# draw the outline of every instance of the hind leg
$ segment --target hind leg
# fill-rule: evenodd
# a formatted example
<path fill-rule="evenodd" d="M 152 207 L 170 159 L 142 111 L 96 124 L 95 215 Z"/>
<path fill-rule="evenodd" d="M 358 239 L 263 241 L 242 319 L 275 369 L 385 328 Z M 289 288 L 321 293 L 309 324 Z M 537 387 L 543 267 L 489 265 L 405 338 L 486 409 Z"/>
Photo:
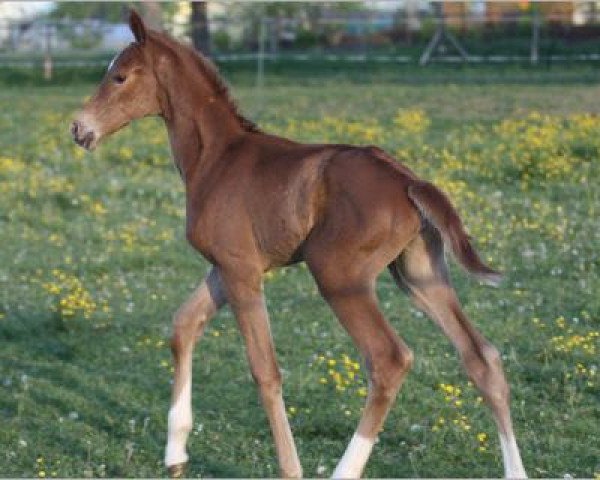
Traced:
<path fill-rule="evenodd" d="M 408 289 L 415 303 L 425 311 L 440 327 L 456 347 L 468 375 L 480 390 L 483 397 L 492 410 L 499 431 L 505 474 L 506 478 L 525 478 L 526 474 L 523 467 L 518 447 L 514 436 L 509 406 L 509 387 L 505 378 L 498 350 L 477 331 L 461 309 L 456 294 L 449 281 L 443 251 L 443 244 L 438 232 L 432 229 L 425 229 L 420 236 L 411 243 L 391 268 L 393 275 L 403 288 Z"/>
<path fill-rule="evenodd" d="M 317 269 L 313 265 L 309 265 L 323 295 L 344 327 L 353 339 L 365 361 L 369 380 L 369 391 L 364 409 L 357 429 L 343 456 L 333 474 L 333 478 L 356 478 L 360 477 L 369 457 L 375 441 L 406 374 L 412 364 L 412 352 L 396 334 L 379 310 L 374 289 L 375 279 L 367 279 L 355 277 L 345 268 L 336 268 L 334 272 Z"/>

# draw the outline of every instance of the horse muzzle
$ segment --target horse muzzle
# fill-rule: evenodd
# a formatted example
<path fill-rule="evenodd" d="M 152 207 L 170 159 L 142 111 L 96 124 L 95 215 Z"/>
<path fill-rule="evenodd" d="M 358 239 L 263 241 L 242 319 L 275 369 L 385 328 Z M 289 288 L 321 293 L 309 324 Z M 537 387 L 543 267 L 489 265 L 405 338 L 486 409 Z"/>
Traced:
<path fill-rule="evenodd" d="M 84 148 L 89 151 L 93 150 L 95 148 L 97 141 L 97 137 L 94 131 L 88 128 L 79 120 L 74 120 L 71 126 L 71 133 L 74 141 L 80 146 Z"/>

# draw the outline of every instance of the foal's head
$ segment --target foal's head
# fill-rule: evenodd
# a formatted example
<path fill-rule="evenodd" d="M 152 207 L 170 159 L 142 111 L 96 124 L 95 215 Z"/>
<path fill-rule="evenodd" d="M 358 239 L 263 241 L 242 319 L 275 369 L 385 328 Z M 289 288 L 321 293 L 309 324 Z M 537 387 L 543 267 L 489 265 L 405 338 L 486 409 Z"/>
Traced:
<path fill-rule="evenodd" d="M 257 127 L 239 113 L 216 69 L 212 63 L 193 49 L 157 31 L 147 30 L 141 18 L 135 11 L 131 11 L 129 24 L 136 40 L 115 57 L 94 96 L 86 103 L 70 128 L 75 142 L 91 151 L 102 138 L 115 132 L 133 120 L 150 115 L 160 115 L 168 121 L 177 115 L 185 118 L 206 105 L 218 106 L 223 113 L 236 121 L 242 129 L 253 132 L 258 131 Z"/>
<path fill-rule="evenodd" d="M 156 73 L 155 62 L 155 49 L 151 47 L 150 35 L 139 15 L 133 10 L 130 15 L 129 25 L 136 40 L 115 57 L 109 66 L 106 74 L 94 96 L 86 103 L 71 127 L 71 132 L 76 143 L 91 151 L 102 138 L 120 129 L 133 120 L 150 115 L 158 115 L 162 113 L 159 97 L 159 84 Z"/>

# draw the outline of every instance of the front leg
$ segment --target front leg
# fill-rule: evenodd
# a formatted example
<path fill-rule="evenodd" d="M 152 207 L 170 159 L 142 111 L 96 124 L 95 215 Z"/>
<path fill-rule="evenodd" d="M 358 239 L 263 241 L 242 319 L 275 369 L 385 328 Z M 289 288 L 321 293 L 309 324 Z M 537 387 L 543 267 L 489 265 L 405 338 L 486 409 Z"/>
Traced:
<path fill-rule="evenodd" d="M 171 346 L 175 368 L 173 384 L 171 405 L 168 416 L 168 437 L 165 455 L 165 463 L 172 478 L 183 476 L 188 457 L 186 450 L 186 442 L 192 427 L 191 391 L 192 377 L 192 355 L 195 343 L 202 335 L 208 321 L 225 302 L 225 297 L 218 270 L 213 267 L 207 277 L 191 296 L 179 309 L 173 318 L 173 332 L 171 340 Z"/>
<path fill-rule="evenodd" d="M 243 276 L 238 269 L 230 273 L 224 270 L 222 275 L 228 300 L 235 315 L 246 345 L 246 351 L 252 375 L 259 388 L 261 399 L 269 420 L 276 447 L 281 477 L 300 478 L 302 474 L 302 470 L 289 424 L 282 395 L 282 381 L 276 358 L 267 312 L 262 291 L 262 271 L 247 272 Z"/>

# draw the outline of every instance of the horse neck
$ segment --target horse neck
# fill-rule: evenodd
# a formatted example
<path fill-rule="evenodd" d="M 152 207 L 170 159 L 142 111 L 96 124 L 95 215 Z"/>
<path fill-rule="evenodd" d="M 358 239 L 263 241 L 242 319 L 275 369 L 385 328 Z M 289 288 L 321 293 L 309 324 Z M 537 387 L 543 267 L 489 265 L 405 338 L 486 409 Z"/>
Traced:
<path fill-rule="evenodd" d="M 189 86 L 180 84 L 169 95 L 169 114 L 164 116 L 168 132 L 174 160 L 186 184 L 190 181 L 199 168 L 208 168 L 211 163 L 218 159 L 227 146 L 240 136 L 243 131 L 242 125 L 228 103 L 228 99 L 200 88 L 191 81 Z"/>

